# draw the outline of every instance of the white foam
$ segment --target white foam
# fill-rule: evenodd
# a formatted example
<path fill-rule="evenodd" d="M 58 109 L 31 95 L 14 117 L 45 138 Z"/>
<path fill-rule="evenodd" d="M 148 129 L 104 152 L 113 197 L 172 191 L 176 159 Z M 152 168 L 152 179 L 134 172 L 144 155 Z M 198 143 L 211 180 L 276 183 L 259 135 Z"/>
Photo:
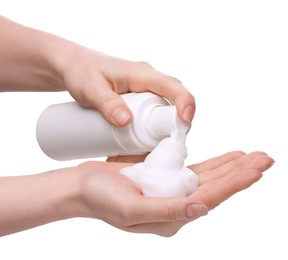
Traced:
<path fill-rule="evenodd" d="M 185 141 L 175 138 L 164 138 L 153 151 L 148 155 L 143 163 L 139 163 L 129 167 L 123 168 L 120 173 L 131 179 L 140 186 L 143 195 L 153 197 L 188 196 L 198 188 L 199 182 L 198 175 L 188 168 L 184 167 L 184 161 L 187 156 L 187 149 L 185 145 Z"/>

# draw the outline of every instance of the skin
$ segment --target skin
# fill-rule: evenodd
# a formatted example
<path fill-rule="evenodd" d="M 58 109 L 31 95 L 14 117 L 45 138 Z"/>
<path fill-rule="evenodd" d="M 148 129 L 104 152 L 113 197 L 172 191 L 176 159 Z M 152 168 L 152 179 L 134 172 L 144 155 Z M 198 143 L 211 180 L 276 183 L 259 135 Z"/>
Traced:
<path fill-rule="evenodd" d="M 240 152 L 232 152 L 189 167 L 199 175 L 201 184 L 198 190 L 189 197 L 159 198 L 150 198 L 142 196 L 140 188 L 129 179 L 118 173 L 121 168 L 142 160 L 144 156 L 109 158 L 107 162 L 87 162 L 75 167 L 61 169 L 39 174 L 10 177 L 0 177 L 0 237 L 59 220 L 80 217 L 100 219 L 120 229 L 131 232 L 152 233 L 164 236 L 172 236 L 184 225 L 204 215 L 234 194 L 248 187 L 261 178 L 263 172 L 273 165 L 273 159 L 262 152 L 247 154 Z M 68 91 L 81 106 L 97 108 L 109 122 L 118 126 L 127 125 L 132 119 L 131 112 L 118 94 L 129 92 L 141 92 L 150 91 L 168 98 L 176 105 L 179 117 L 189 122 L 193 119 L 195 108 L 194 98 L 177 79 L 159 72 L 146 62 L 134 62 L 112 57 L 89 49 L 51 34 L 23 26 L 0 16 L 0 91 Z"/>

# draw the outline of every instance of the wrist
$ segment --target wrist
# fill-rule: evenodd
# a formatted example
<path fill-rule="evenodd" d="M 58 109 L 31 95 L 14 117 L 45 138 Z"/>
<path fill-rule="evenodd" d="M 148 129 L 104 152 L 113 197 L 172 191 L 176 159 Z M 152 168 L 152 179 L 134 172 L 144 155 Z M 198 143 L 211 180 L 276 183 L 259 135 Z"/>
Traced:
<path fill-rule="evenodd" d="M 95 193 L 96 188 L 92 185 L 94 184 L 93 177 L 91 181 L 91 176 L 99 175 L 95 171 L 91 171 L 85 167 L 84 168 L 81 163 L 79 166 L 57 170 L 56 171 L 59 187 L 58 186 L 59 194 L 54 198 L 57 203 L 58 215 L 59 219 L 57 220 L 66 219 L 80 217 L 95 218 L 95 204 L 91 207 L 87 198 L 87 194 L 92 188 Z M 89 164 L 88 163 L 84 163 L 83 165 Z"/>
<path fill-rule="evenodd" d="M 86 209 L 83 204 L 82 193 L 83 193 L 82 188 L 82 178 L 81 174 L 77 169 L 77 167 L 71 167 L 53 171 L 52 174 L 55 172 L 55 179 L 52 183 L 56 184 L 58 188 L 55 188 L 56 193 L 54 198 L 57 217 L 56 221 L 57 220 L 61 220 L 73 218 L 78 217 L 87 217 Z"/>
<path fill-rule="evenodd" d="M 0 236 L 6 235 L 35 227 L 55 221 L 71 218 L 79 215 L 79 199 L 77 174 L 75 174 L 75 168 L 66 168 L 40 174 L 10 177 L 4 177 L 0 178 L 0 206 Z"/>
<path fill-rule="evenodd" d="M 65 73 L 69 64 L 72 62 L 74 54 L 75 44 L 74 43 L 54 35 L 44 32 L 40 31 L 40 34 L 36 30 L 36 34 L 39 39 L 34 41 L 39 45 L 39 49 L 37 51 L 36 56 L 39 55 L 43 62 L 41 63 L 44 72 L 43 74 L 48 76 L 43 78 L 44 86 L 44 91 L 60 91 L 67 90 L 65 83 Z"/>

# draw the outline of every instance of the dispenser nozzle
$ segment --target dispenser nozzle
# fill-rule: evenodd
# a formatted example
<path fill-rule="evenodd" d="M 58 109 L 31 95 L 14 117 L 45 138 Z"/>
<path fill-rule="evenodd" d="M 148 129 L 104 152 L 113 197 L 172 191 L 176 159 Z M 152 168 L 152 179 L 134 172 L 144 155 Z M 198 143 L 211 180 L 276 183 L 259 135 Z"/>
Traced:
<path fill-rule="evenodd" d="M 174 106 L 157 106 L 152 110 L 147 127 L 148 127 L 150 131 L 153 136 L 162 137 L 170 136 L 174 140 L 185 142 L 186 136 L 191 127 L 191 123 L 188 123 L 180 119 L 177 114 L 176 107 Z"/>

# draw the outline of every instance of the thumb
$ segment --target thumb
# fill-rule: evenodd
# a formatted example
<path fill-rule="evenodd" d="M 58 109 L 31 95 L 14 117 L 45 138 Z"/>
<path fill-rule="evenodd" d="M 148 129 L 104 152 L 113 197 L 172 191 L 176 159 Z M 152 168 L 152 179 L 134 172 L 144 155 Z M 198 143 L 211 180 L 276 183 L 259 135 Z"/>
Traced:
<path fill-rule="evenodd" d="M 183 220 L 194 220 L 204 215 L 208 214 L 208 207 L 201 202 L 195 201 L 196 202 L 187 201 L 187 198 L 173 197 L 175 198 L 147 198 L 143 201 L 141 209 L 143 210 L 139 217 L 142 218 L 142 222 L 167 222 Z"/>
<path fill-rule="evenodd" d="M 131 111 L 129 109 L 126 104 L 124 104 L 119 105 L 114 108 L 109 108 L 112 110 L 109 114 L 109 110 L 106 116 L 106 111 L 104 111 L 102 112 L 105 118 L 111 123 L 116 126 L 124 126 L 128 124 L 131 121 L 132 117 Z"/>

